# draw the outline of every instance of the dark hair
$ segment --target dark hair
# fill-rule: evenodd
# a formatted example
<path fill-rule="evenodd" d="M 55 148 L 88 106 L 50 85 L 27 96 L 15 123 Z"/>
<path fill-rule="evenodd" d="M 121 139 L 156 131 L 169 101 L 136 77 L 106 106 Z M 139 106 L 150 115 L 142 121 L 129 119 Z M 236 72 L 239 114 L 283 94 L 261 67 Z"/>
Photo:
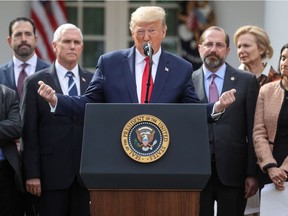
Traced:
<path fill-rule="evenodd" d="M 225 34 L 225 42 L 228 49 L 230 45 L 230 40 L 229 36 L 224 29 L 218 26 L 212 26 L 208 28 L 202 33 L 201 37 L 200 35 L 199 44 L 202 44 L 206 36 L 205 33 L 211 30 L 223 31 Z"/>
<path fill-rule="evenodd" d="M 11 38 L 12 34 L 12 28 L 15 23 L 21 21 L 28 22 L 32 25 L 33 29 L 33 32 L 35 36 L 36 34 L 36 28 L 35 24 L 33 20 L 26 17 L 19 17 L 15 19 L 10 22 L 9 27 L 9 35 Z"/>
<path fill-rule="evenodd" d="M 288 43 L 284 44 L 286 45 L 283 45 L 280 51 L 280 55 L 278 63 L 278 70 L 280 73 L 280 64 L 283 50 L 286 49 L 288 49 Z"/>

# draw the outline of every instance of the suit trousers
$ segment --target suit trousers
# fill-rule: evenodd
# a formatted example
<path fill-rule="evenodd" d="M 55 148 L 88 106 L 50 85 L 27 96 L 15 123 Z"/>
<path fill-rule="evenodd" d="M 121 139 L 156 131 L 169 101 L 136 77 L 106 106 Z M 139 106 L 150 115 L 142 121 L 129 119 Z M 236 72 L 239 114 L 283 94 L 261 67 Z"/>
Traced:
<path fill-rule="evenodd" d="M 21 196 L 20 191 L 16 190 L 15 179 L 15 173 L 13 169 L 10 165 L 9 162 L 4 160 L 5 161 L 0 161 L 0 215 L 3 216 L 24 216 L 23 207 L 20 201 L 21 201 Z"/>
<path fill-rule="evenodd" d="M 25 216 L 37 216 L 39 211 L 38 208 L 39 197 L 35 196 L 28 192 L 23 192 L 22 194 L 21 192 L 23 203 L 23 207 L 25 212 Z"/>
<path fill-rule="evenodd" d="M 217 171 L 215 161 L 216 160 L 212 159 L 212 173 L 206 185 L 202 191 L 200 197 L 200 216 L 214 216 L 214 206 L 215 200 L 217 203 L 217 216 L 243 216 L 244 214 L 246 204 L 247 200 L 245 198 L 245 189 L 241 187 L 232 187 L 224 185 L 220 180 Z"/>
<path fill-rule="evenodd" d="M 66 189 L 56 190 L 43 190 L 39 201 L 39 212 L 40 216 L 90 216 L 90 195 L 88 189 L 81 186 L 75 176 L 75 179 L 71 186 Z"/>

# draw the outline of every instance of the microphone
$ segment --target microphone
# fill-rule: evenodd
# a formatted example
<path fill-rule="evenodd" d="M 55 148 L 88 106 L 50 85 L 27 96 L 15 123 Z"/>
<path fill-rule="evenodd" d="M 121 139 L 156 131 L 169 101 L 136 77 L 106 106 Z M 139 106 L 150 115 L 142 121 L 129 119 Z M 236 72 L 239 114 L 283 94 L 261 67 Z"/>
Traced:
<path fill-rule="evenodd" d="M 152 66 L 153 62 L 152 61 L 152 56 L 154 51 L 153 48 L 152 48 L 150 43 L 144 43 L 143 45 L 143 49 L 145 56 L 147 56 L 148 57 L 150 61 L 149 62 L 149 69 L 148 78 L 146 86 L 146 94 L 144 103 L 148 103 L 149 91 L 151 83 Z"/>
<path fill-rule="evenodd" d="M 144 43 L 143 46 L 144 53 L 147 57 L 152 58 L 152 56 L 154 52 L 153 48 L 152 48 L 150 43 Z"/>

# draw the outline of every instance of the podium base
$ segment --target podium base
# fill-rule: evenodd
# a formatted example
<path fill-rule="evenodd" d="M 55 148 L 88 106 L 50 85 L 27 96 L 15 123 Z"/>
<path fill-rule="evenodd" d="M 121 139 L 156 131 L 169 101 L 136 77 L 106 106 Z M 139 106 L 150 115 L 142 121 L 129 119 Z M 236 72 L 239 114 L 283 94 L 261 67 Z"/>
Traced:
<path fill-rule="evenodd" d="M 199 207 L 200 191 L 197 191 L 155 190 L 90 190 L 91 204 L 90 208 L 91 210 L 91 216 L 161 216 L 198 216 L 199 212 Z"/>

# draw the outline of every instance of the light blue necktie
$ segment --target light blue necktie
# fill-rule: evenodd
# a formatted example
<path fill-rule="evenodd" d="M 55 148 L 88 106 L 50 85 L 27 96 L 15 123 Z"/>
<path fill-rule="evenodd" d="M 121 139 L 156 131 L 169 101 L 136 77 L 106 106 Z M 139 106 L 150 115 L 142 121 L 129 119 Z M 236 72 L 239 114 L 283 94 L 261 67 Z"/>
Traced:
<path fill-rule="evenodd" d="M 70 71 L 69 70 L 66 74 L 67 77 L 69 78 L 68 83 L 68 92 L 69 96 L 74 96 L 78 95 L 77 90 L 76 84 L 74 79 L 73 78 L 74 74 Z"/>

